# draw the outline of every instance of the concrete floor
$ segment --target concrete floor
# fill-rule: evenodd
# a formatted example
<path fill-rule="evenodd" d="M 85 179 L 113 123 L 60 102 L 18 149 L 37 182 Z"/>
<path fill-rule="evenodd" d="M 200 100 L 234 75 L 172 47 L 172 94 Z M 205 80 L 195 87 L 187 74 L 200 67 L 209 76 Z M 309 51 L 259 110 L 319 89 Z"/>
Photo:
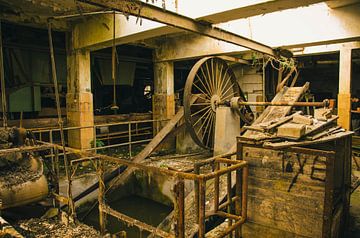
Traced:
<path fill-rule="evenodd" d="M 360 187 L 358 187 L 357 190 L 355 190 L 351 197 L 350 206 L 350 217 L 351 215 L 350 222 L 350 227 L 347 235 L 346 236 L 346 237 L 351 238 L 359 238 L 360 236 Z M 355 176 L 360 177 L 360 171 L 356 171 L 354 172 Z"/>

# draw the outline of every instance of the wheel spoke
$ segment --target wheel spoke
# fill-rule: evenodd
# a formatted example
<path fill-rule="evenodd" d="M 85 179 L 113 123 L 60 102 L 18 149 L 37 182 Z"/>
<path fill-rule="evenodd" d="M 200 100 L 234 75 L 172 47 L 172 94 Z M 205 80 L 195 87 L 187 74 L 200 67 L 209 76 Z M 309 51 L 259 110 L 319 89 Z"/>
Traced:
<path fill-rule="evenodd" d="M 210 95 L 214 94 L 213 93 L 213 89 L 211 83 L 211 81 L 210 83 L 207 79 L 206 81 L 207 78 L 204 71 L 203 66 L 203 64 L 200 68 L 202 74 L 204 78 L 206 84 L 208 84 L 210 90 L 208 91 L 210 91 Z"/>
<path fill-rule="evenodd" d="M 212 109 L 211 108 L 210 106 L 207 106 L 203 108 L 198 111 L 194 112 L 196 113 L 191 114 L 191 118 L 192 117 L 198 114 L 208 108 L 208 109 Z"/>
<path fill-rule="evenodd" d="M 226 82 L 222 89 L 221 93 L 223 94 L 221 95 L 225 95 L 226 93 L 229 89 L 230 88 L 232 88 L 231 83 L 231 79 L 230 81 L 231 76 L 230 74 L 230 76 L 226 78 Z M 226 89 L 228 85 L 228 82 L 230 82 L 229 88 L 227 89 Z M 225 90 L 225 94 L 224 92 Z"/>
<path fill-rule="evenodd" d="M 211 133 L 213 129 L 213 122 L 215 118 L 215 116 L 213 113 L 211 118 L 210 125 L 210 126 L 208 134 L 207 139 L 206 145 L 209 147 L 210 147 L 209 143 L 211 138 L 215 138 L 214 137 L 210 137 Z"/>
<path fill-rule="evenodd" d="M 214 85 L 212 79 L 211 81 L 211 77 L 208 65 L 208 61 L 205 62 L 205 63 L 207 75 L 208 75 L 209 84 L 211 85 L 212 89 L 212 95 L 214 95 L 215 91 Z"/>
<path fill-rule="evenodd" d="M 202 118 L 210 112 L 211 112 L 211 108 L 210 108 L 201 116 L 200 117 L 193 125 L 195 127 L 198 122 L 201 121 Z"/>
<path fill-rule="evenodd" d="M 203 121 L 200 126 L 197 132 L 198 135 L 200 131 L 204 128 L 205 128 L 205 130 L 203 132 L 202 141 L 205 134 L 206 134 L 206 127 L 204 127 L 205 123 L 206 123 L 210 120 L 208 119 L 211 118 L 212 112 L 210 112 Z"/>
<path fill-rule="evenodd" d="M 204 95 L 209 95 L 202 90 L 202 89 L 195 84 L 192 84 Z M 209 97 L 209 99 L 210 99 L 210 98 Z"/>
<path fill-rule="evenodd" d="M 208 95 L 211 95 L 210 90 L 210 88 L 206 87 L 202 81 L 199 75 L 197 74 L 194 76 L 198 77 L 199 80 L 197 80 L 201 82 L 201 83 Z"/>

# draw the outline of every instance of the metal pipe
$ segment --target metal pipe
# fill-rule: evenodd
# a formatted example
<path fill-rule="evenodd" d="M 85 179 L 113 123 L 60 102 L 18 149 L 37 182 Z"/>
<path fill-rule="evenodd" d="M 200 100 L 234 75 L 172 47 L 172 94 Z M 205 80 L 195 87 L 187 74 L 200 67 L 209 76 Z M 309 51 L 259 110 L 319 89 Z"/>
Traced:
<path fill-rule="evenodd" d="M 6 96 L 6 89 L 5 80 L 4 69 L 3 50 L 2 33 L 1 20 L 0 23 L 0 74 L 1 80 L 0 78 L 1 84 L 1 95 L 2 103 L 3 121 L 3 127 L 6 128 L 7 128 L 7 115 Z"/>
<path fill-rule="evenodd" d="M 214 212 L 217 212 L 219 209 L 219 192 L 220 194 L 219 189 L 219 176 L 216 176 L 214 179 L 215 194 L 214 197 Z M 218 171 L 220 168 L 220 163 L 216 161 L 215 162 L 215 170 L 214 172 Z"/>
<path fill-rule="evenodd" d="M 199 210 L 198 229 L 198 238 L 205 238 L 205 232 L 206 234 L 205 225 L 205 211 L 206 193 L 206 180 L 202 179 L 200 179 L 199 182 Z"/>
<path fill-rule="evenodd" d="M 198 180 L 194 180 L 194 188 L 195 194 L 194 192 L 195 208 L 197 220 L 199 220 L 199 182 Z M 199 175 L 200 173 L 200 166 L 198 164 L 194 164 L 194 174 Z"/>
<path fill-rule="evenodd" d="M 105 235 L 105 231 L 106 227 L 105 222 L 105 214 L 103 210 L 103 208 L 105 204 L 105 192 L 104 173 L 103 162 L 102 160 L 98 160 L 98 166 L 97 171 L 99 184 L 98 201 L 99 215 L 99 219 L 100 233 L 102 236 Z"/>
<path fill-rule="evenodd" d="M 179 238 L 185 238 L 185 200 L 184 202 L 185 196 L 185 190 L 184 192 L 185 187 L 183 178 L 182 180 L 181 178 L 175 186 L 176 196 L 176 202 L 177 214 L 177 221 L 176 237 Z"/>
<path fill-rule="evenodd" d="M 227 203 L 228 201 L 227 212 L 229 214 L 231 214 L 232 197 L 231 195 L 232 187 L 232 183 L 231 172 L 228 172 L 227 175 Z M 228 227 L 231 227 L 232 225 L 232 219 L 228 219 Z M 229 238 L 232 238 L 232 234 L 229 234 Z M 229 167 L 229 164 L 228 165 Z"/>
<path fill-rule="evenodd" d="M 235 109 L 236 109 L 242 106 L 296 106 L 305 107 L 309 106 L 318 107 L 329 107 L 329 100 L 327 99 L 321 102 L 289 102 L 285 101 L 279 102 L 251 102 L 243 101 L 238 97 L 234 97 L 233 99 L 225 101 L 226 102 L 218 102 L 218 105 L 224 105 L 229 106 Z"/>
<path fill-rule="evenodd" d="M 61 143 L 64 152 L 65 150 L 66 152 L 63 126 L 63 122 L 61 114 L 60 100 L 59 95 L 58 84 L 56 72 L 56 68 L 54 52 L 51 23 L 49 22 L 48 26 L 48 30 L 49 44 L 51 61 L 52 71 L 52 76 L 54 85 L 56 102 L 57 113 L 58 117 L 58 121 L 60 133 Z M 67 195 L 69 199 L 69 210 L 70 216 L 74 216 L 75 214 L 75 209 L 74 204 L 72 199 L 71 182 L 71 177 L 70 172 L 68 167 L 69 165 L 66 154 L 65 152 L 63 156 L 64 158 L 64 164 L 66 177 L 69 183 L 68 186 L 67 191 Z"/>

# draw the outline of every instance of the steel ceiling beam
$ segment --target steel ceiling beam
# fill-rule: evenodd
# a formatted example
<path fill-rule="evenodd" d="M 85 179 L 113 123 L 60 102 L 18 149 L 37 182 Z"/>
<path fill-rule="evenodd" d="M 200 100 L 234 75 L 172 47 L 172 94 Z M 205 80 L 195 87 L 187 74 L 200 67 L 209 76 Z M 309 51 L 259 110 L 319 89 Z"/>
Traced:
<path fill-rule="evenodd" d="M 177 28 L 199 34 L 247 48 L 267 55 L 276 56 L 276 54 L 271 47 L 247 38 L 213 26 L 209 23 L 205 22 L 201 22 L 185 16 L 166 10 L 138 0 L 120 0 L 122 1 L 114 0 L 77 0 L 77 1 L 100 7 L 105 9 L 112 10 L 158 22 Z"/>

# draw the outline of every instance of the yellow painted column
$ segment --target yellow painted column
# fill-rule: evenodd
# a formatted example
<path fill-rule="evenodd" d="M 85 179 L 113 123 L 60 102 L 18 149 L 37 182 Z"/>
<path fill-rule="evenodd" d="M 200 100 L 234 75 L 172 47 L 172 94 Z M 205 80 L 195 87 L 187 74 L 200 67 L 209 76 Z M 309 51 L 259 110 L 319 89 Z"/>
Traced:
<path fill-rule="evenodd" d="M 153 119 L 156 120 L 169 119 L 175 115 L 175 109 L 174 86 L 174 68 L 172 62 L 161 62 L 154 64 L 154 84 L 153 107 Z M 155 128 L 154 129 L 154 135 L 167 123 L 165 122 L 161 123 L 154 123 Z"/>
<path fill-rule="evenodd" d="M 93 96 L 91 92 L 91 82 L 90 59 L 90 50 L 74 50 L 68 52 L 67 59 L 67 93 L 66 98 L 67 120 L 67 125 L 70 127 L 85 127 L 94 125 L 93 102 Z M 94 138 L 94 132 L 93 128 L 82 129 L 70 130 L 68 133 L 68 142 L 70 147 L 81 149 L 86 149 L 91 147 L 91 143 Z"/>
<path fill-rule="evenodd" d="M 351 61 L 352 63 L 351 57 L 352 49 L 350 48 L 342 47 L 340 50 L 339 76 L 339 82 L 338 105 L 338 113 L 339 119 L 337 124 L 348 130 L 350 130 L 351 126 L 351 66 Z"/>

